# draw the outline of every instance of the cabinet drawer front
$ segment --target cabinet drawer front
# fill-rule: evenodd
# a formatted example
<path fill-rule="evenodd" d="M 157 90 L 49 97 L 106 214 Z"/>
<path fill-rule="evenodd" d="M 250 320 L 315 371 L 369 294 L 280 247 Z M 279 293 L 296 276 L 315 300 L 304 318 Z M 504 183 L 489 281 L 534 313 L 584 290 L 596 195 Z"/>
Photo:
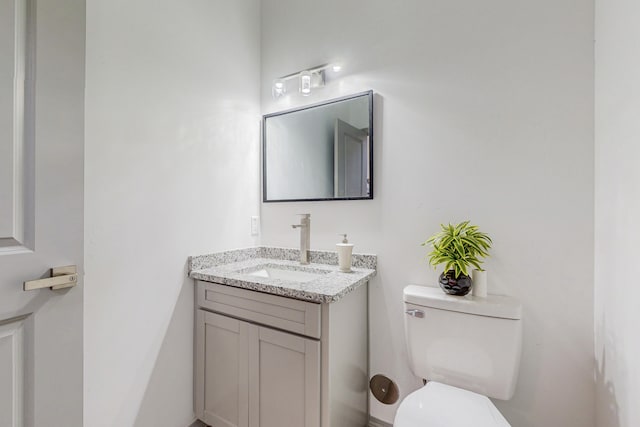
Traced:
<path fill-rule="evenodd" d="M 315 338 L 320 338 L 321 332 L 321 308 L 320 304 L 302 301 L 214 283 L 197 281 L 197 303 L 202 308 L 283 330 Z"/>

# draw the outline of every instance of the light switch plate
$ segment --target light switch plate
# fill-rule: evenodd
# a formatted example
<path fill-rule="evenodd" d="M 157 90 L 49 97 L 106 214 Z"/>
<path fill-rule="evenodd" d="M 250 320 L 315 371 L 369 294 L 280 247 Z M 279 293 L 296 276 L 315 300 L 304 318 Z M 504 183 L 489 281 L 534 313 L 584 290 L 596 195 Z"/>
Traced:
<path fill-rule="evenodd" d="M 251 235 L 255 236 L 259 234 L 259 217 L 257 216 L 252 216 L 251 219 Z"/>

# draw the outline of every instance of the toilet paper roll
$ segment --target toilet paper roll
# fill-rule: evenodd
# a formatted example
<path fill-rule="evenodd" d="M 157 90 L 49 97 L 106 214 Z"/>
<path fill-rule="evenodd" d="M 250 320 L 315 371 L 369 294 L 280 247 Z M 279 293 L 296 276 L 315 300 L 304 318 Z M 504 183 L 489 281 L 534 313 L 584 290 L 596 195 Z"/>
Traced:
<path fill-rule="evenodd" d="M 472 272 L 472 295 L 477 297 L 486 298 L 487 296 L 487 272 L 474 269 Z"/>

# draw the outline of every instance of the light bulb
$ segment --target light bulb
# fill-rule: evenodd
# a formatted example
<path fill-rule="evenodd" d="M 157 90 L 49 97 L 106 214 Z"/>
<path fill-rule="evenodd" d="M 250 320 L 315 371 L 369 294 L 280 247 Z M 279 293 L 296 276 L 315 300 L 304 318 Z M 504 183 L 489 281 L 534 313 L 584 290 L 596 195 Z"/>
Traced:
<path fill-rule="evenodd" d="M 282 96 L 286 93 L 286 86 L 284 80 L 280 79 L 278 79 L 274 81 L 272 89 L 272 95 L 274 98 L 278 98 Z"/>
<path fill-rule="evenodd" d="M 304 71 L 300 73 L 300 92 L 303 96 L 307 96 L 310 95 L 311 91 L 311 73 L 308 71 Z"/>
<path fill-rule="evenodd" d="M 332 66 L 332 70 L 335 72 L 340 72 L 342 70 L 342 66 L 340 64 L 336 64 Z"/>

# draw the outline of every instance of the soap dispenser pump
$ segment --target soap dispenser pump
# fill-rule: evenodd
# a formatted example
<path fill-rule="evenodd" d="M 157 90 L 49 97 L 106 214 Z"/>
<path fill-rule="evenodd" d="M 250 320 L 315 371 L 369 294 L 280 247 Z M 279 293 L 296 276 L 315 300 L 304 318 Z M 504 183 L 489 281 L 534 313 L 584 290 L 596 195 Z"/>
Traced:
<path fill-rule="evenodd" d="M 354 245 L 348 242 L 347 238 L 347 234 L 339 234 L 344 237 L 341 243 L 336 244 L 337 249 L 338 257 L 339 268 L 341 272 L 351 272 L 352 254 L 353 247 Z"/>

